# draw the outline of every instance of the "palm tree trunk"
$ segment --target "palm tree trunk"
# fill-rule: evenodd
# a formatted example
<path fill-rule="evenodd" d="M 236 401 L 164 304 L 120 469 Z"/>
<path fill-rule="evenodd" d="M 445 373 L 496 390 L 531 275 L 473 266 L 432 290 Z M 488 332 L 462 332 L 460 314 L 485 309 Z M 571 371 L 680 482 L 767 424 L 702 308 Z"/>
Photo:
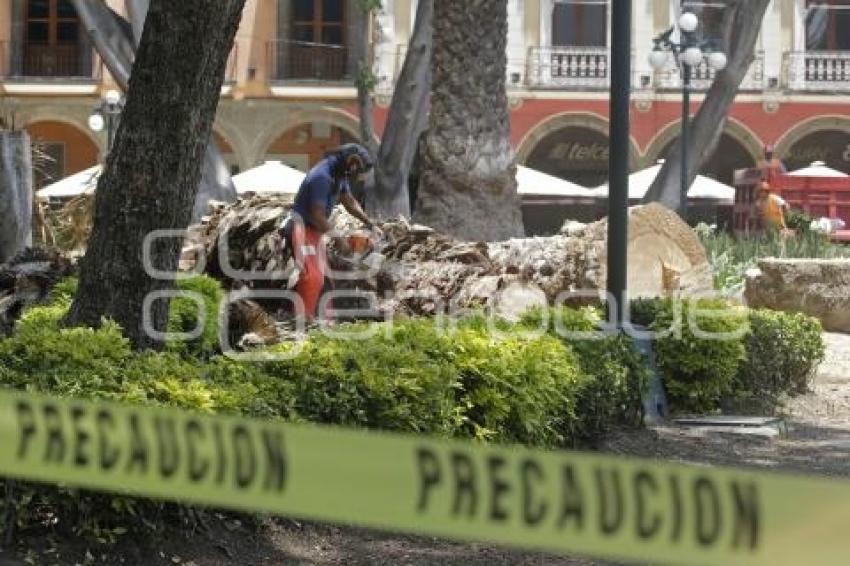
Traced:
<path fill-rule="evenodd" d="M 155 230 L 183 230 L 188 226 L 201 175 L 201 168 L 224 79 L 226 63 L 241 16 L 245 0 L 152 0 L 128 89 L 126 105 L 113 147 L 96 193 L 93 231 L 81 268 L 79 288 L 67 319 L 67 324 L 97 326 L 105 316 L 120 324 L 133 345 L 139 349 L 162 347 L 150 331 L 164 332 L 169 308 L 168 299 L 145 303 L 155 292 L 171 290 L 173 282 L 152 278 L 149 270 L 176 272 L 182 242 L 182 238 L 161 238 L 152 243 L 152 266 L 143 264 L 143 242 Z"/>
<path fill-rule="evenodd" d="M 418 195 L 416 219 L 440 231 L 468 240 L 500 240 L 523 235 L 519 198 L 517 194 L 515 156 L 509 140 L 509 112 L 506 88 L 507 0 L 486 0 L 474 2 L 459 2 L 455 0 L 435 0 L 432 70 L 433 76 L 429 128 L 423 148 L 423 172 Z"/>
<path fill-rule="evenodd" d="M 693 121 L 687 141 L 689 160 L 687 167 L 688 187 L 692 184 L 700 169 L 714 154 L 726 124 L 729 112 L 740 87 L 754 60 L 756 44 L 765 12 L 770 0 L 726 0 L 726 39 L 722 48 L 728 57 L 727 67 L 718 73 Z M 682 210 L 681 187 L 682 154 L 681 143 L 676 143 L 672 149 L 654 182 L 644 198 L 644 202 L 658 202 L 674 210 Z"/>

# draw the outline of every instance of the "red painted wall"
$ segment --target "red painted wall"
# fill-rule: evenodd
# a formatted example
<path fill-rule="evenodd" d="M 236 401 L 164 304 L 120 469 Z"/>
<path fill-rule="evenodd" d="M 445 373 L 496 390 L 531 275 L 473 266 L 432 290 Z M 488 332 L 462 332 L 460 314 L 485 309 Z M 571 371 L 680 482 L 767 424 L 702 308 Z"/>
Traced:
<path fill-rule="evenodd" d="M 775 113 L 768 113 L 760 101 L 738 102 L 733 106 L 730 117 L 739 122 L 753 133 L 761 145 L 775 144 L 801 123 L 814 118 L 832 116 L 842 116 L 850 120 L 850 103 L 783 102 Z M 567 113 L 582 113 L 595 115 L 607 121 L 609 106 L 607 100 L 582 99 L 525 99 L 511 113 L 511 141 L 516 148 L 528 134 L 555 115 Z M 676 101 L 654 101 L 648 111 L 643 112 L 632 106 L 631 134 L 641 153 L 646 153 L 655 136 L 670 125 L 679 122 L 681 115 L 681 103 Z M 389 109 L 377 107 L 374 114 L 376 132 L 379 136 L 383 133 Z M 342 107 L 354 117 L 358 115 L 356 104 Z M 692 114 L 696 114 L 700 103 L 694 102 L 692 108 Z"/>

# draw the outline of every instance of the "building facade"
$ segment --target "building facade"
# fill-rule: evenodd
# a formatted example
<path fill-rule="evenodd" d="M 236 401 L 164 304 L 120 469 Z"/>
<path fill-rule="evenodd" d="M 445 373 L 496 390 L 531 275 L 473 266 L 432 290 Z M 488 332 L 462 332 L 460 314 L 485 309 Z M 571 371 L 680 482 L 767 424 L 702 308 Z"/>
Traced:
<path fill-rule="evenodd" d="M 378 78 L 376 120 L 379 136 L 414 23 L 417 0 L 383 0 L 384 10 L 370 22 L 358 10 L 359 0 L 248 0 L 232 53 L 214 129 L 216 141 L 235 172 L 275 158 L 305 170 L 330 147 L 359 137 L 354 75 L 365 44 L 372 41 Z M 772 0 L 763 23 L 754 64 L 744 82 L 715 155 L 703 172 L 728 183 L 735 169 L 752 166 L 760 160 L 765 146 L 771 145 L 791 169 L 818 160 L 850 174 L 850 0 Z M 611 0 L 509 0 L 508 83 L 512 117 L 512 140 L 520 163 L 590 187 L 607 181 L 609 60 Z M 0 94 L 4 105 L 54 159 L 44 175 L 57 179 L 95 164 L 104 152 L 105 136 L 89 131 L 86 120 L 99 100 L 115 84 L 90 45 L 70 0 L 0 0 Z M 697 13 L 701 20 L 700 34 L 708 39 L 718 34 L 723 4 L 708 0 L 635 0 L 633 28 L 633 90 L 631 163 L 636 170 L 662 159 L 679 133 L 681 110 L 680 74 L 673 67 L 657 73 L 647 63 L 654 36 L 670 27 L 684 8 Z M 695 113 L 713 74 L 706 64 L 696 70 Z M 115 11 L 124 12 L 123 0 L 108 0 Z"/>

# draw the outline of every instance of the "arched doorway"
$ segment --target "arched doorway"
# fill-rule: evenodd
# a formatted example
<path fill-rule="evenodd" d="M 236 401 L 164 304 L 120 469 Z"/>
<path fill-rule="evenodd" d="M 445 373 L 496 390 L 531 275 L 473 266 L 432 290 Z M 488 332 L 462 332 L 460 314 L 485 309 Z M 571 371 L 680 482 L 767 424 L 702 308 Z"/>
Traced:
<path fill-rule="evenodd" d="M 734 175 L 736 170 L 752 168 L 757 165 L 756 160 L 747 148 L 737 139 L 729 133 L 723 133 L 714 154 L 699 170 L 699 174 L 713 179 L 729 186 L 734 186 Z M 719 226 L 725 229 L 731 228 L 733 219 L 731 204 L 718 205 L 718 201 L 697 199 L 690 199 L 688 210 L 687 221 L 692 225 L 702 222 Z M 659 155 L 659 159 L 665 158 L 680 141 L 679 137 L 675 137 L 665 145 Z"/>
<path fill-rule="evenodd" d="M 850 132 L 836 129 L 825 129 L 812 132 L 792 143 L 780 157 L 787 169 L 791 171 L 805 167 L 816 161 L 822 161 L 829 167 L 850 174 Z"/>
<path fill-rule="evenodd" d="M 345 143 L 357 142 L 358 140 L 353 134 L 337 126 L 324 122 L 313 122 L 295 127 L 285 132 L 269 145 L 265 152 L 265 160 L 277 160 L 305 172 L 315 165 L 323 157 L 325 153 Z"/>
<path fill-rule="evenodd" d="M 545 135 L 534 147 L 526 160 L 526 166 L 587 187 L 595 187 L 605 183 L 608 177 L 609 141 L 605 134 L 597 130 L 581 126 L 566 126 Z"/>
<path fill-rule="evenodd" d="M 85 132 L 72 125 L 63 122 L 53 121 L 40 121 L 29 124 L 26 128 L 42 157 L 35 160 L 34 175 L 35 187 L 39 188 L 73 174 L 98 164 L 99 148 Z"/>
<path fill-rule="evenodd" d="M 710 159 L 704 164 L 698 173 L 733 187 L 734 179 L 734 172 L 739 169 L 751 168 L 757 165 L 756 160 L 743 144 L 730 134 L 724 133 L 721 137 L 716 150 Z M 664 159 L 679 141 L 678 136 L 668 143 L 659 154 L 659 159 Z"/>

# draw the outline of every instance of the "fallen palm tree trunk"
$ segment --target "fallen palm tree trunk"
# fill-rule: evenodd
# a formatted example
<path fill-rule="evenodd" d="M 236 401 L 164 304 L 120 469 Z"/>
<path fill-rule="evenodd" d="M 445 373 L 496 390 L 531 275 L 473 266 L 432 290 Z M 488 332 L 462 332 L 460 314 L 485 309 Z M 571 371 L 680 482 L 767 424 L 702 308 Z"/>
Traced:
<path fill-rule="evenodd" d="M 567 233 L 553 237 L 516 239 L 491 243 L 459 241 L 400 218 L 383 224 L 384 239 L 366 257 L 344 258 L 331 249 L 330 260 L 335 272 L 335 289 L 374 294 L 371 301 L 344 300 L 343 305 L 370 306 L 385 314 L 430 315 L 457 309 L 496 307 L 508 314 L 534 304 L 552 304 L 558 301 L 574 304 L 600 300 L 606 282 L 607 220 L 583 226 L 570 225 Z M 285 276 L 294 265 L 288 263 L 275 229 L 289 206 L 283 199 L 257 198 L 216 209 L 195 232 L 196 236 L 188 248 L 206 257 L 206 272 L 232 285 L 248 284 L 256 288 L 280 288 L 286 285 Z M 634 208 L 630 215 L 629 252 L 629 286 L 632 296 L 659 296 L 702 292 L 711 290 L 711 275 L 705 252 L 693 231 L 672 212 L 657 204 Z M 358 229 L 360 224 L 343 213 L 331 219 L 339 232 L 346 233 Z M 222 268 L 220 259 L 225 257 L 232 267 L 258 280 L 239 280 Z"/>

